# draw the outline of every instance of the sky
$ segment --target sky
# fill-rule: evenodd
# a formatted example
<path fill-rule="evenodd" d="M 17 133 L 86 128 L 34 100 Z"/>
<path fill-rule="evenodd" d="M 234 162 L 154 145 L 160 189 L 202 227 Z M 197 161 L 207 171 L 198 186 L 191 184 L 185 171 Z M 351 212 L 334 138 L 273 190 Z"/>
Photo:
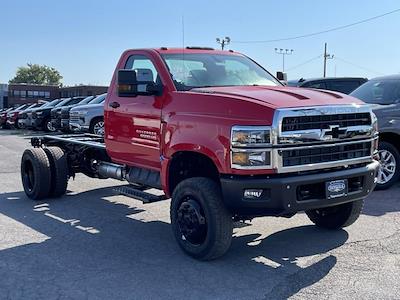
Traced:
<path fill-rule="evenodd" d="M 5 83 L 13 77 L 18 67 L 31 63 L 43 64 L 56 68 L 63 75 L 63 85 L 87 84 L 108 85 L 120 55 L 125 49 L 155 47 L 176 47 L 187 46 L 205 46 L 218 48 L 215 38 L 229 36 L 232 41 L 227 48 L 244 53 L 257 61 L 272 73 L 282 70 L 282 56 L 275 53 L 275 48 L 294 49 L 293 54 L 285 58 L 285 66 L 289 79 L 320 77 L 323 73 L 323 55 L 324 42 L 328 43 L 328 53 L 335 56 L 327 62 L 327 76 L 360 76 L 369 78 L 400 72 L 400 12 L 345 29 L 303 39 L 266 43 L 237 43 L 242 41 L 279 39 L 311 33 L 344 25 L 385 13 L 400 8 L 400 0 L 350 0 L 320 1 L 314 0 L 288 1 L 228 1 L 154 0 L 150 1 L 118 0 L 109 1 L 79 0 L 58 1 L 50 0 L 0 0 L 0 83 Z"/>

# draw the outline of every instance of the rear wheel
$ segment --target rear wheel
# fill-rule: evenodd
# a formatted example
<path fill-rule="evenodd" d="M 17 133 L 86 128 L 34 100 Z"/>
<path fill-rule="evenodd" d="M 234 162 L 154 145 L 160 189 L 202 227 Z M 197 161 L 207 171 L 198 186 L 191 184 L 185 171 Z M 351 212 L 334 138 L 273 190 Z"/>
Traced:
<path fill-rule="evenodd" d="M 400 161 L 400 156 L 399 152 L 395 146 L 390 143 L 386 142 L 380 142 L 379 145 L 379 152 L 378 152 L 380 164 L 377 177 L 377 184 L 376 188 L 381 190 L 386 189 L 390 187 L 399 180 L 400 176 L 400 170 L 397 165 Z"/>
<path fill-rule="evenodd" d="M 216 183 L 210 179 L 201 177 L 196 177 L 185 180 L 178 184 L 173 193 L 170 211 L 172 228 L 176 239 L 179 245 L 184 252 L 193 257 L 200 260 L 211 260 L 219 257 L 226 253 L 231 244 L 233 229 L 233 225 L 232 216 L 222 202 L 222 197 L 220 189 Z"/>
<path fill-rule="evenodd" d="M 45 152 L 42 148 L 35 148 L 31 149 L 28 149 L 24 151 L 21 162 L 21 176 L 23 187 L 25 192 L 28 197 L 35 200 L 39 200 L 45 198 L 49 195 L 51 182 L 51 178 L 50 163 L 48 158 Z"/>
<path fill-rule="evenodd" d="M 49 196 L 54 197 L 59 197 L 65 194 L 67 187 L 69 174 L 68 169 L 68 165 L 67 158 L 64 152 L 61 148 L 57 147 L 49 147 L 43 148 L 48 158 L 50 163 L 51 177 L 51 183 Z"/>
<path fill-rule="evenodd" d="M 104 119 L 102 118 L 95 118 L 91 123 L 90 129 L 90 133 L 92 133 L 98 135 L 104 135 Z"/>
<path fill-rule="evenodd" d="M 306 211 L 306 213 L 310 220 L 316 225 L 323 228 L 330 229 L 338 229 L 349 226 L 357 220 L 361 213 L 364 201 L 363 199 L 331 207 L 317 209 Z"/>

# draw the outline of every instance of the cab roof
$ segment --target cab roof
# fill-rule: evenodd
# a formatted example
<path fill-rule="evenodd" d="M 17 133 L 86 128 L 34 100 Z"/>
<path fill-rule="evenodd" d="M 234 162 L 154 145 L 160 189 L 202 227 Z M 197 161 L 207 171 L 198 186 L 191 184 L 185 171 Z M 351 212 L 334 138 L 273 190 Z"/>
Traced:
<path fill-rule="evenodd" d="M 187 46 L 189 47 L 181 48 L 168 47 L 137 49 L 130 49 L 125 51 L 146 50 L 152 50 L 157 52 L 160 54 L 179 54 L 184 53 L 188 54 L 203 53 L 215 54 L 226 55 L 243 55 L 239 53 L 232 50 L 222 50 L 216 49 L 209 47 L 191 47 Z"/>

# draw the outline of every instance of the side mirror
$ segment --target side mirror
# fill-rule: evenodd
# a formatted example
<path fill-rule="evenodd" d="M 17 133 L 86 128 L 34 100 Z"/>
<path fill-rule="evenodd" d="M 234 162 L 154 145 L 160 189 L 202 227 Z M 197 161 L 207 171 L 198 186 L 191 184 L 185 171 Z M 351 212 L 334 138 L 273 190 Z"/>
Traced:
<path fill-rule="evenodd" d="M 148 69 L 142 69 L 130 70 L 122 69 L 118 70 L 117 81 L 118 85 L 117 88 L 119 97 L 135 97 L 139 95 L 160 95 L 162 91 L 162 86 L 157 85 L 153 82 L 152 77 L 153 79 L 152 71 Z"/>
<path fill-rule="evenodd" d="M 285 81 L 286 83 L 287 79 L 287 73 L 285 73 L 280 71 L 279 70 L 276 74 L 277 79 L 281 81 Z"/>

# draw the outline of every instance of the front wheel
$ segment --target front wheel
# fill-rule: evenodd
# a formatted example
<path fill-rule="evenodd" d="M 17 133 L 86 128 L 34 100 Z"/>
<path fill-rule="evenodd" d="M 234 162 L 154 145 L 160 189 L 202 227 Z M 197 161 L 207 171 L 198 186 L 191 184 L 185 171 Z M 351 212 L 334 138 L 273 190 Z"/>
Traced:
<path fill-rule="evenodd" d="M 215 182 L 210 179 L 201 177 L 196 177 L 187 179 L 178 184 L 173 193 L 172 197 L 170 210 L 171 222 L 174 235 L 181 249 L 188 255 L 200 260 L 211 260 L 219 257 L 227 252 L 231 244 L 233 229 L 233 223 L 231 214 L 222 203 L 222 195 L 219 187 Z"/>
<path fill-rule="evenodd" d="M 45 120 L 44 125 L 44 129 L 49 132 L 55 132 L 56 130 L 56 129 L 52 124 L 50 119 L 46 119 L 48 120 Z"/>
<path fill-rule="evenodd" d="M 390 143 L 381 141 L 379 144 L 379 153 L 378 151 L 380 165 L 378 171 L 377 180 L 377 184 L 376 189 L 381 190 L 387 189 L 387 188 L 391 187 L 394 183 L 398 181 L 400 177 L 400 170 L 397 164 L 400 160 L 400 156 L 399 152 L 395 146 Z"/>
<path fill-rule="evenodd" d="M 330 207 L 322 208 L 306 211 L 307 215 L 312 222 L 319 227 L 330 229 L 338 229 L 349 226 L 355 222 L 359 217 L 363 208 L 364 200 L 362 199 L 351 202 Z"/>
<path fill-rule="evenodd" d="M 103 118 L 98 118 L 93 121 L 90 127 L 90 133 L 103 136 L 104 134 L 104 122 Z"/>

